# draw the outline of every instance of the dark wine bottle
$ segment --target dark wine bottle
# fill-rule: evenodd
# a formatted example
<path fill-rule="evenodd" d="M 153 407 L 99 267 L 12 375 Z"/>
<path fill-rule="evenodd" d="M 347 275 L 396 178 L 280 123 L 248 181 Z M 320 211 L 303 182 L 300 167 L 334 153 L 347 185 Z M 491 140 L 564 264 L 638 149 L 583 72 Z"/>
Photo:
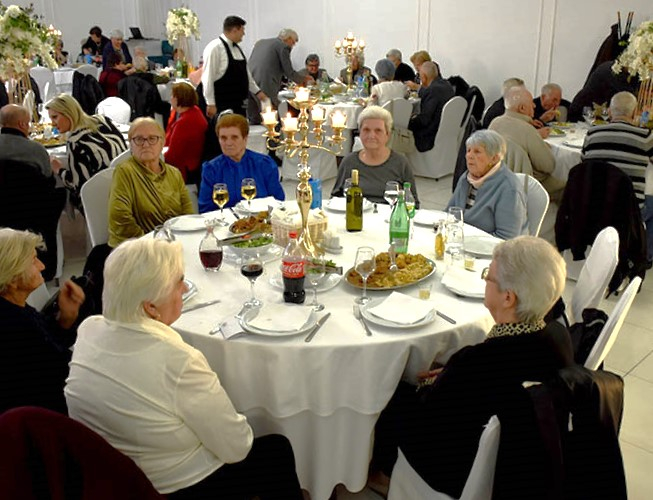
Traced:
<path fill-rule="evenodd" d="M 352 186 L 347 190 L 346 199 L 346 231 L 353 232 L 361 231 L 363 227 L 363 193 L 359 185 L 359 170 L 353 169 L 351 174 Z"/>

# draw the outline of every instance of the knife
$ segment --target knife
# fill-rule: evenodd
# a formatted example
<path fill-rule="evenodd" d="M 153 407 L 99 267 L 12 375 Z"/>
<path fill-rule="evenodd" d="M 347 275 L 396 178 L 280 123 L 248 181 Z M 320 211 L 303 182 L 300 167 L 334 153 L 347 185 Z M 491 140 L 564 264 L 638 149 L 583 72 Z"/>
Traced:
<path fill-rule="evenodd" d="M 318 320 L 316 325 L 313 329 L 308 335 L 305 339 L 305 342 L 310 342 L 313 338 L 317 332 L 330 316 L 331 314 L 329 311 L 328 313 Z"/>
<path fill-rule="evenodd" d="M 206 307 L 220 302 L 220 299 L 216 299 L 214 300 L 208 301 L 203 303 L 197 304 L 181 310 L 182 315 L 184 313 L 198 309 Z"/>
<path fill-rule="evenodd" d="M 235 211 L 233 208 L 234 207 L 230 207 L 229 209 L 236 219 L 240 219 L 240 217 Z"/>
<path fill-rule="evenodd" d="M 444 314 L 439 311 L 436 310 L 436 314 L 440 317 L 449 322 L 452 324 L 457 324 L 457 322 L 455 320 Z"/>

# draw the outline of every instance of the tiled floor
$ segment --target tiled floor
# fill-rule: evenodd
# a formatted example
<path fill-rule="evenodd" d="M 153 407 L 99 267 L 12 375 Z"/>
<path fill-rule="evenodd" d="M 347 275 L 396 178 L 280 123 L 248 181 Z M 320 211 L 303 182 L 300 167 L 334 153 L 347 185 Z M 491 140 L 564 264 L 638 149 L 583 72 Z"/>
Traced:
<path fill-rule="evenodd" d="M 606 361 L 606 368 L 624 377 L 625 381 L 625 409 L 620 438 L 627 479 L 629 500 L 642 500 L 651 498 L 650 490 L 653 485 L 653 434 L 648 426 L 653 416 L 653 323 L 650 319 L 650 308 L 653 304 L 653 277 L 644 281 L 642 290 L 637 296 L 619 336 Z M 64 232 L 67 257 L 64 275 L 79 274 L 83 266 L 82 252 L 84 237 L 83 222 L 81 218 L 72 224 L 67 223 Z M 444 209 L 451 193 L 451 177 L 438 181 L 422 178 L 418 179 L 418 193 L 423 209 Z M 337 500 L 380 500 L 379 496 L 367 489 L 357 493 L 349 493 L 341 484 L 338 488 Z M 554 214 L 548 214 L 543 225 L 543 235 L 549 239 L 552 233 Z M 284 181 L 283 185 L 289 199 L 294 199 L 295 181 Z M 603 301 L 601 307 L 609 314 L 617 299 L 613 297 Z M 323 198 L 328 198 L 334 179 L 323 182 Z M 570 295 L 567 289 L 565 296 Z"/>

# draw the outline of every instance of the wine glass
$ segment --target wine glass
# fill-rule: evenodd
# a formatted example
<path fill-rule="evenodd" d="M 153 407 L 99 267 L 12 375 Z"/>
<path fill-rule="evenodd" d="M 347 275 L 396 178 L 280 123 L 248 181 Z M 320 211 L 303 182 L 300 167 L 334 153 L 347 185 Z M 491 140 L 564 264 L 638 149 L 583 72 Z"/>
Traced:
<path fill-rule="evenodd" d="M 588 126 L 591 126 L 594 116 L 594 113 L 592 107 L 586 105 L 583 109 L 583 117 L 586 122 Z"/>
<path fill-rule="evenodd" d="M 415 199 L 410 189 L 405 190 L 405 202 L 407 211 L 410 218 L 411 219 L 413 219 L 415 215 Z"/>
<path fill-rule="evenodd" d="M 248 307 L 261 307 L 263 302 L 256 298 L 255 293 L 254 285 L 257 279 L 263 272 L 263 263 L 257 252 L 256 254 L 251 254 L 244 258 L 240 269 L 242 275 L 249 279 L 251 288 L 251 298 L 243 304 Z"/>
<path fill-rule="evenodd" d="M 313 301 L 309 304 L 315 312 L 322 311 L 325 307 L 323 304 L 318 303 L 317 298 L 317 288 L 326 273 L 326 263 L 324 254 L 318 254 L 315 258 L 311 259 L 310 265 L 307 268 L 307 275 L 310 284 L 313 290 Z"/>
<path fill-rule="evenodd" d="M 398 181 L 387 181 L 385 185 L 384 195 L 384 199 L 390 204 L 391 211 L 396 203 L 398 198 L 398 194 L 400 187 Z"/>
<path fill-rule="evenodd" d="M 601 116 L 603 121 L 607 123 L 609 120 L 609 108 L 606 103 L 601 107 Z"/>
<path fill-rule="evenodd" d="M 256 181 L 252 178 L 244 178 L 241 183 L 241 193 L 242 197 L 248 201 L 248 208 L 251 212 L 251 200 L 256 197 L 257 190 L 256 187 Z"/>
<path fill-rule="evenodd" d="M 361 296 L 354 301 L 360 305 L 364 305 L 370 300 L 367 294 L 367 281 L 369 277 L 376 269 L 375 258 L 375 253 L 372 247 L 364 246 L 357 249 L 355 264 L 355 270 L 360 274 L 363 279 L 363 287 Z"/>
<path fill-rule="evenodd" d="M 224 219 L 223 207 L 228 203 L 229 199 L 229 193 L 228 189 L 227 184 L 223 183 L 217 183 L 213 185 L 213 200 L 216 205 L 220 208 L 220 219 L 216 222 L 221 226 L 225 226 L 229 223 Z"/>

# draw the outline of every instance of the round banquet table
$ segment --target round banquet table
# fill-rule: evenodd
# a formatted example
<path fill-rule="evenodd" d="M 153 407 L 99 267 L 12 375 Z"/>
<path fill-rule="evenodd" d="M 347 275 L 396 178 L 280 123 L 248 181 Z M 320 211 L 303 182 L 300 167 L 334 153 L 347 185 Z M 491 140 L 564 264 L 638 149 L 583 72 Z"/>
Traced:
<path fill-rule="evenodd" d="M 586 125 L 582 123 L 574 123 L 572 129 L 564 129 L 565 135 L 555 137 L 550 135 L 545 141 L 550 145 L 555 161 L 555 168 L 553 174 L 554 177 L 565 181 L 568 179 L 569 173 L 572 168 L 581 162 L 581 153 L 585 136 L 588 130 Z"/>
<path fill-rule="evenodd" d="M 249 282 L 240 275 L 238 265 L 226 255 L 219 273 L 204 272 L 196 250 L 205 231 L 174 232 L 184 248 L 186 276 L 198 287 L 198 293 L 188 301 L 188 306 L 217 298 L 222 300 L 217 304 L 184 313 L 173 326 L 185 340 L 203 353 L 239 412 L 246 415 L 257 436 L 273 433 L 285 434 L 292 443 L 301 485 L 310 492 L 313 500 L 327 500 L 336 484 L 342 483 L 351 491 L 360 491 L 366 484 L 375 423 L 402 378 L 414 381 L 418 371 L 427 369 L 434 358 L 444 362 L 461 347 L 482 342 L 494 322 L 480 300 L 457 297 L 440 284 L 441 268 L 430 279 L 433 285 L 430 299 L 435 308 L 457 321 L 454 325 L 437 316 L 431 324 L 410 329 L 393 329 L 369 323 L 373 336 L 366 336 L 361 324 L 353 315 L 352 302 L 361 292 L 342 280 L 332 289 L 318 294 L 318 298 L 326 307 L 331 316 L 310 343 L 304 342 L 304 336 L 274 337 L 245 334 L 226 339 L 220 334 L 208 334 L 217 324 L 237 314 L 249 294 Z M 346 270 L 352 266 L 357 247 L 370 244 L 378 252 L 387 251 L 389 206 L 379 205 L 379 213 L 365 212 L 363 232 L 346 233 L 344 213 L 326 212 L 329 217 L 329 230 L 339 237 L 344 248 L 341 255 L 327 255 Z M 266 304 L 283 304 L 282 291 L 270 284 L 270 278 L 279 273 L 280 261 L 278 257 L 265 263 L 265 273 L 256 282 L 256 295 Z M 408 250 L 433 258 L 434 233 L 431 227 L 415 226 Z M 417 285 L 400 290 L 414 297 L 418 294 Z M 390 291 L 370 291 L 372 298 L 388 296 Z M 288 314 L 305 305 L 286 304 Z M 466 234 L 486 234 L 466 225 Z M 485 263 L 476 261 L 478 278 Z M 307 289 L 306 305 L 310 302 L 311 292 Z"/>

